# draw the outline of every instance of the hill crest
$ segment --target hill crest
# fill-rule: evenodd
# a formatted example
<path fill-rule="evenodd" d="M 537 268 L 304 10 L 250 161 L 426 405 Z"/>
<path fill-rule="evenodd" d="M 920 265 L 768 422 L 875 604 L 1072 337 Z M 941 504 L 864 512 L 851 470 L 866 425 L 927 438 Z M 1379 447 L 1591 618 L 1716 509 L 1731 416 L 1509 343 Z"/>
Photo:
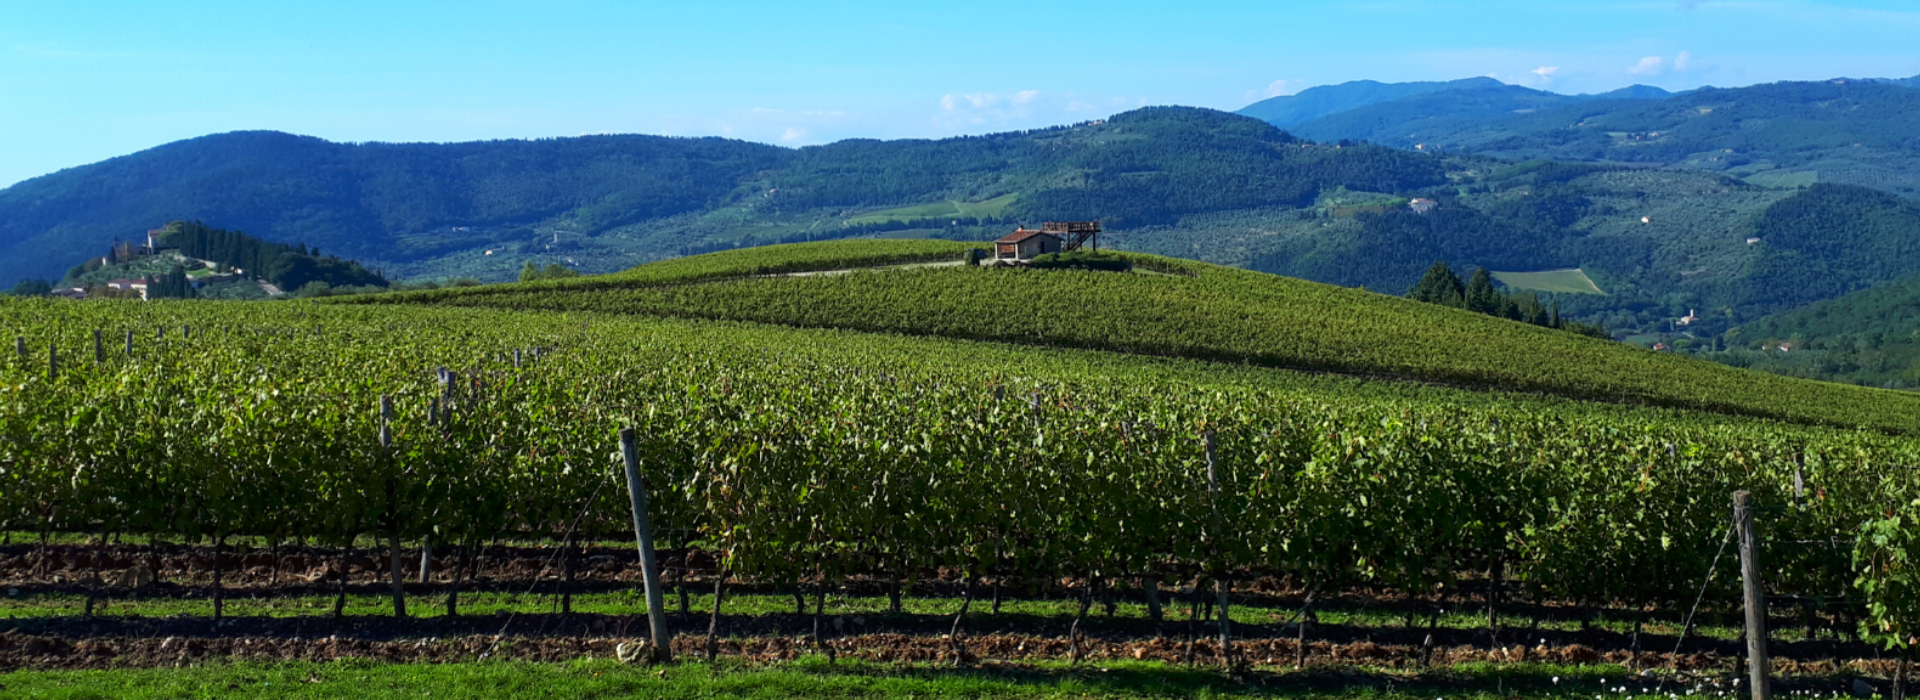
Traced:
<path fill-rule="evenodd" d="M 973 245 L 959 243 L 863 241 L 774 246 L 683 258 L 601 277 L 346 299 L 346 303 L 420 304 L 693 318 L 1099 350 L 1472 387 L 1666 406 L 1804 422 L 1905 431 L 1919 428 L 1920 395 L 1784 378 L 1638 348 L 1466 311 L 1353 289 L 1156 256 L 1121 253 L 1145 273 L 980 268 L 956 266 L 813 276 L 766 276 L 768 271 L 826 270 L 939 259 L 956 260 Z M 1058 309 L 1046 304 L 1007 304 L 1007 300 L 1101 300 Z"/>

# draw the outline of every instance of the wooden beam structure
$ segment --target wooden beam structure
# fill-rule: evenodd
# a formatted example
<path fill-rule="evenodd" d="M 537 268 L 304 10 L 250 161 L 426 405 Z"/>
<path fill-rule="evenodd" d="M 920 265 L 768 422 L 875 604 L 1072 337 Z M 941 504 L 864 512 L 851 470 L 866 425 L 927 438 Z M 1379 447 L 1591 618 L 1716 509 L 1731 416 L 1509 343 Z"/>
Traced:
<path fill-rule="evenodd" d="M 1062 252 L 1074 251 L 1088 244 L 1091 250 L 1097 251 L 1097 235 L 1103 231 L 1098 221 L 1078 221 L 1076 222 L 1044 222 L 1041 231 L 1059 236 L 1063 241 Z"/>

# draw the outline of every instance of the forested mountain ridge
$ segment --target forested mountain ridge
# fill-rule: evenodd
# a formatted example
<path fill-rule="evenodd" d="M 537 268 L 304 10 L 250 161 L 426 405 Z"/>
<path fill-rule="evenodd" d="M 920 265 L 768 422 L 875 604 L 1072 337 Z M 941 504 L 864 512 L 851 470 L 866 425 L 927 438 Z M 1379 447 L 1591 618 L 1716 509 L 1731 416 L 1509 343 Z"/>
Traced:
<path fill-rule="evenodd" d="M 452 144 L 343 144 L 273 132 L 239 132 L 192 139 L 22 182 L 0 192 L 0 278 L 50 275 L 71 258 L 73 248 L 101 248 L 114 237 L 129 237 L 172 220 L 199 220 L 281 242 L 300 241 L 362 260 L 393 260 L 434 253 L 433 241 L 405 240 L 402 234 L 463 226 L 495 226 L 565 217 L 597 225 L 684 212 L 733 189 L 741 177 L 781 162 L 784 149 L 729 140 L 626 136 Z"/>
<path fill-rule="evenodd" d="M 1370 80 L 1352 81 L 1335 85 L 1312 87 L 1293 95 L 1268 98 L 1241 109 L 1237 113 L 1263 120 L 1283 128 L 1290 128 L 1328 116 L 1371 105 L 1395 101 L 1427 93 L 1456 91 L 1504 85 L 1495 79 L 1479 77 L 1453 81 L 1433 82 L 1384 83 Z"/>
<path fill-rule="evenodd" d="M 1673 94 L 1657 87 L 1636 85 L 1600 94 L 1566 95 L 1506 84 L 1489 76 L 1441 82 L 1383 83 L 1367 80 L 1310 88 L 1294 95 L 1269 98 L 1243 108 L 1235 113 L 1260 119 L 1303 135 L 1309 132 L 1333 134 L 1332 139 L 1354 138 L 1353 134 L 1340 132 L 1329 117 L 1383 104 L 1396 104 L 1388 112 L 1406 112 L 1408 103 L 1416 98 L 1432 103 L 1426 109 L 1451 107 L 1454 111 L 1493 114 L 1545 104 L 1566 104 L 1599 100 L 1664 98 Z"/>
<path fill-rule="evenodd" d="M 865 209 L 946 201 L 973 202 L 999 198 L 1010 218 L 1099 218 L 1118 226 L 1174 221 L 1182 214 L 1226 208 L 1309 205 L 1323 188 L 1403 190 L 1445 183 L 1445 167 L 1438 158 L 1381 147 L 1339 148 L 1306 143 L 1257 120 L 1196 108 L 1146 108 L 1092 123 L 1032 131 L 938 140 L 854 141 L 797 149 L 712 138 L 617 136 L 446 144 L 342 144 L 272 132 L 241 132 L 193 139 L 23 182 L 0 192 L 0 279 L 58 276 L 76 247 L 89 250 L 176 219 L 198 220 L 279 242 L 302 241 L 405 277 L 442 273 L 509 279 L 529 257 L 602 272 L 684 252 L 688 246 L 737 245 L 778 237 L 834 237 L 864 232 L 846 219 Z M 942 228 L 962 218 L 932 215 Z"/>
<path fill-rule="evenodd" d="M 1889 284 L 1877 286 L 1766 317 L 1732 330 L 1721 345 L 1726 350 L 1705 355 L 1726 363 L 1795 376 L 1899 388 L 1920 387 L 1920 275 Z"/>
<path fill-rule="evenodd" d="M 1920 108 L 1920 77 L 1898 80 L 1875 79 L 1786 82 L 1725 89 L 1707 88 L 1670 95 L 1658 90 L 1628 90 L 1597 96 L 1564 96 L 1511 85 L 1478 85 L 1465 89 L 1423 93 L 1350 109 L 1288 126 L 1303 138 L 1365 140 L 1404 148 L 1449 149 L 1505 158 L 1638 163 L 1722 172 L 1764 184 L 1792 185 L 1825 182 L 1862 185 L 1912 196 L 1920 193 L 1920 123 L 1911 118 Z"/>
<path fill-rule="evenodd" d="M 1486 79 L 1456 89 L 1423 93 L 1328 115 L 1290 127 L 1306 138 L 1337 141 L 1342 139 L 1375 142 L 1406 148 L 1418 146 L 1433 148 L 1450 146 L 1451 142 L 1435 142 L 1434 136 L 1449 136 L 1479 128 L 1500 129 L 1507 118 L 1570 105 L 1608 105 L 1625 101 L 1668 98 L 1672 93 L 1646 86 L 1636 86 L 1600 95 L 1565 95 Z"/>
<path fill-rule="evenodd" d="M 1702 356 L 1728 364 L 1806 378 L 1848 382 L 1871 386 L 1912 389 L 1920 386 L 1920 275 L 1914 275 L 1770 315 L 1728 330 L 1723 337 L 1711 338 L 1696 349 Z"/>

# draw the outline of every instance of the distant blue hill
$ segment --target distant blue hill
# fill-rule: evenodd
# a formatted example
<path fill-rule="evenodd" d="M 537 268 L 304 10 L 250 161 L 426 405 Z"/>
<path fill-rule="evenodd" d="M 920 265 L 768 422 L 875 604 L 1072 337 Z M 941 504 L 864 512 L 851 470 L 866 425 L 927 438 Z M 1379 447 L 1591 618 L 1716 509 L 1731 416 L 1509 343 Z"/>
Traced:
<path fill-rule="evenodd" d="M 1438 141 L 1459 142 L 1462 132 L 1474 132 L 1487 127 L 1499 128 L 1506 118 L 1573 105 L 1638 102 L 1643 100 L 1605 95 L 1570 96 L 1490 81 L 1488 85 L 1429 93 L 1371 105 L 1327 116 L 1291 128 L 1297 134 L 1314 140 L 1333 141 L 1347 139 L 1368 141 L 1403 147 Z M 1628 95 L 1653 94 L 1658 99 L 1667 97 L 1669 93 L 1653 88 L 1618 91 Z"/>
<path fill-rule="evenodd" d="M 1323 142 L 1361 141 L 1402 148 L 1438 149 L 1514 159 L 1623 162 L 1718 171 L 1769 186 L 1826 182 L 1853 184 L 1920 197 L 1920 123 L 1911 118 L 1920 111 L 1920 76 L 1901 79 L 1841 79 L 1771 83 L 1738 88 L 1702 88 L 1676 93 L 1642 84 L 1596 95 L 1562 95 L 1482 78 L 1443 83 L 1345 84 L 1303 91 L 1294 102 L 1266 100 L 1242 111 L 1250 117 L 1256 111 L 1297 119 L 1317 111 L 1327 113 L 1302 121 L 1270 121 L 1300 137 Z"/>
<path fill-rule="evenodd" d="M 1657 87 L 1637 84 L 1604 93 L 1592 95 L 1581 95 L 1575 97 L 1594 99 L 1661 99 L 1681 93 L 1674 93 Z"/>
<path fill-rule="evenodd" d="M 1661 99 L 1674 94 L 1656 87 L 1636 85 L 1596 95 L 1564 95 L 1507 84 L 1493 78 L 1478 77 L 1444 82 L 1385 83 L 1364 80 L 1307 89 L 1296 95 L 1271 98 L 1249 105 L 1238 112 L 1290 130 L 1320 120 L 1349 112 L 1425 98 L 1416 104 L 1445 105 L 1461 99 L 1473 113 L 1496 114 L 1513 110 L 1600 100 L 1629 99 Z M 1378 109 L 1388 112 L 1405 111 L 1397 106 Z M 1334 139 L 1349 137 L 1342 133 Z"/>
<path fill-rule="evenodd" d="M 1266 121 L 1282 128 L 1288 128 L 1334 114 L 1429 93 L 1478 89 L 1504 85 L 1493 78 L 1478 77 L 1444 82 L 1381 83 L 1377 81 L 1363 80 L 1307 89 L 1295 95 L 1276 97 L 1260 101 L 1241 109 L 1238 113 Z"/>

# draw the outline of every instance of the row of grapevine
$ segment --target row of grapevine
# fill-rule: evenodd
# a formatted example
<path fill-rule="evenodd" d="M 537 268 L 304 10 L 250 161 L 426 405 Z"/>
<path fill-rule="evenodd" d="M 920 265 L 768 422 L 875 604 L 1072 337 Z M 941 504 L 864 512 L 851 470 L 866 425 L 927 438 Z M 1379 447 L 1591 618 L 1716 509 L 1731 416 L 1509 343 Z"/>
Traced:
<path fill-rule="evenodd" d="M 692 534 L 742 575 L 777 581 L 939 565 L 1039 580 L 1062 576 L 1287 576 L 1318 589 L 1365 583 L 1418 591 L 1453 585 L 1459 573 L 1499 564 L 1536 599 L 1658 604 L 1691 599 L 1728 527 L 1728 494 L 1744 488 L 1774 507 L 1769 538 L 1851 540 L 1908 494 L 1920 440 L 1707 415 L 1429 389 L 1377 391 L 1330 381 L 1308 390 L 1267 381 L 1264 373 L 1108 355 L 678 321 L 426 308 L 203 303 L 87 304 L 8 300 L 0 314 L 29 350 L 0 364 L 0 526 L 15 530 L 294 537 L 341 543 L 363 533 L 451 542 L 580 531 L 617 536 L 628 522 L 615 431 L 635 427 L 658 530 Z M 1857 578 L 1849 551 L 1811 548 L 1773 564 L 1780 592 L 1846 597 Z M 113 346 L 96 362 L 92 330 L 137 334 L 132 354 Z M 379 397 L 393 400 L 392 448 L 380 446 Z M 1219 491 L 1209 490 L 1204 435 L 1213 436 Z M 1796 471 L 1813 487 L 1795 498 Z"/>

